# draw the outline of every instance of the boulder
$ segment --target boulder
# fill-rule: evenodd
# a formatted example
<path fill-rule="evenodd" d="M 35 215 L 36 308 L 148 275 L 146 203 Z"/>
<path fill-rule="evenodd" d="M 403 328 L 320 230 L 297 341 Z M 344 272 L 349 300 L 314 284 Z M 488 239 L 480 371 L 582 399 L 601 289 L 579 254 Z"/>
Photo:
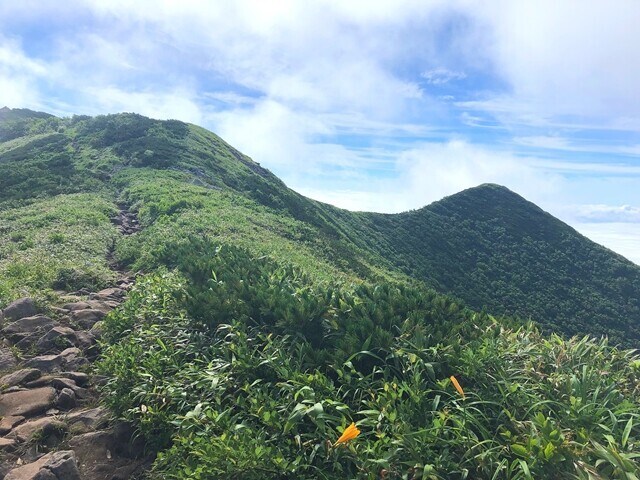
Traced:
<path fill-rule="evenodd" d="M 51 407 L 56 400 L 56 392 L 54 388 L 48 387 L 43 387 L 30 390 L 2 394 L 0 397 L 0 416 L 20 416 L 29 417 L 45 411 Z"/>
<path fill-rule="evenodd" d="M 0 372 L 2 372 L 14 369 L 17 365 L 17 360 L 14 354 L 10 348 L 4 345 L 0 345 Z"/>
<path fill-rule="evenodd" d="M 62 421 L 49 417 L 44 417 L 34 420 L 28 421 L 17 426 L 7 435 L 7 438 L 12 438 L 20 442 L 25 442 L 31 440 L 35 434 L 38 434 L 40 438 L 45 438 L 51 435 L 58 435 L 66 430 L 66 426 Z"/>
<path fill-rule="evenodd" d="M 60 354 L 64 360 L 64 365 L 70 370 L 76 370 L 88 364 L 88 360 L 83 356 L 81 350 L 75 347 L 64 349 Z"/>
<path fill-rule="evenodd" d="M 90 308 L 90 306 L 87 302 L 83 301 L 79 301 L 79 302 L 68 303 L 62 306 L 63 310 L 74 311 L 81 310 Z"/>
<path fill-rule="evenodd" d="M 72 412 L 67 415 L 65 419 L 70 431 L 77 434 L 82 433 L 87 433 L 98 429 L 105 425 L 109 419 L 109 414 L 107 410 L 101 407 L 97 407 L 95 408 Z"/>
<path fill-rule="evenodd" d="M 22 385 L 37 379 L 41 376 L 41 371 L 35 368 L 25 368 L 16 371 L 10 374 L 4 376 L 0 378 L 0 387 L 9 387 L 13 386 Z"/>
<path fill-rule="evenodd" d="M 26 338 L 32 338 L 37 335 L 39 335 L 58 325 L 55 321 L 43 315 L 34 315 L 36 316 L 24 317 L 7 325 L 2 329 L 2 333 L 13 343 L 17 343 Z"/>
<path fill-rule="evenodd" d="M 60 375 L 63 377 L 68 378 L 74 381 L 78 386 L 84 387 L 88 385 L 90 381 L 90 378 L 88 374 L 81 372 L 67 371 L 69 372 L 62 372 Z"/>
<path fill-rule="evenodd" d="M 56 376 L 50 375 L 45 375 L 36 379 L 25 384 L 25 388 L 31 389 L 34 388 L 38 388 L 46 386 L 51 386 L 52 382 L 55 377 Z"/>
<path fill-rule="evenodd" d="M 81 478 L 76 464 L 75 453 L 72 451 L 58 451 L 46 454 L 38 460 L 32 463 L 15 468 L 6 475 L 4 480 L 80 480 Z"/>
<path fill-rule="evenodd" d="M 106 316 L 106 313 L 102 311 L 93 309 L 87 309 L 75 311 L 71 313 L 71 320 L 76 324 L 83 329 L 87 330 L 91 328 L 94 324 Z"/>
<path fill-rule="evenodd" d="M 90 299 L 107 300 L 114 300 L 121 299 L 126 295 L 126 291 L 120 288 L 116 287 L 110 287 L 112 288 L 107 288 L 95 293 L 90 294 L 89 297 Z"/>
<path fill-rule="evenodd" d="M 62 354 L 55 355 L 42 355 L 34 357 L 30 359 L 25 362 L 25 366 L 30 367 L 36 368 L 44 372 L 49 373 L 55 371 L 59 371 L 64 364 L 66 364 L 66 361 Z"/>
<path fill-rule="evenodd" d="M 6 307 L 3 311 L 4 316 L 7 321 L 12 321 L 27 317 L 35 316 L 38 312 L 38 309 L 35 302 L 32 298 L 22 298 L 13 302 Z"/>
<path fill-rule="evenodd" d="M 26 418 L 22 416 L 4 416 L 0 421 L 0 435 L 4 435 L 12 430 L 15 426 L 21 424 Z"/>
<path fill-rule="evenodd" d="M 7 450 L 12 450 L 15 445 L 16 445 L 16 441 L 14 439 L 4 438 L 0 438 L 0 451 Z M 6 478 L 8 477 L 3 477 Z"/>
<path fill-rule="evenodd" d="M 36 348 L 41 352 L 60 351 L 70 347 L 76 346 L 78 343 L 78 339 L 75 331 L 68 327 L 58 326 L 50 330 L 37 341 Z"/>
<path fill-rule="evenodd" d="M 82 330 L 76 332 L 77 343 L 75 345 L 84 350 L 88 349 L 96 344 L 96 338 L 90 331 Z M 97 322 L 96 325 L 100 323 L 101 322 Z"/>
<path fill-rule="evenodd" d="M 58 407 L 63 410 L 70 410 L 76 406 L 76 398 L 75 394 L 73 390 L 69 388 L 63 388 L 58 395 L 57 404 Z"/>
<path fill-rule="evenodd" d="M 85 303 L 87 303 L 91 309 L 98 310 L 103 312 L 108 313 L 119 305 L 119 302 L 110 300 L 105 301 L 99 300 L 89 300 Z"/>
<path fill-rule="evenodd" d="M 76 464 L 75 453 L 72 451 L 61 451 L 57 452 L 53 452 L 52 456 L 45 466 L 45 468 L 53 473 L 58 480 L 81 480 L 80 474 Z"/>

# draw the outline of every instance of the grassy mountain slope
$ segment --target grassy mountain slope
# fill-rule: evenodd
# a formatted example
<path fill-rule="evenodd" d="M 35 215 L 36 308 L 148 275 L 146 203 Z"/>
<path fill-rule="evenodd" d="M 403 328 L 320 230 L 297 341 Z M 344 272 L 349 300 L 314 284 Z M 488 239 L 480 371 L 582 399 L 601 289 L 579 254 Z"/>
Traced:
<path fill-rule="evenodd" d="M 561 326 L 562 331 L 570 335 L 589 333 L 593 335 L 609 335 L 612 341 L 636 345 L 640 337 L 640 267 L 584 237 L 570 227 L 504 187 L 493 185 L 482 185 L 443 199 L 419 210 L 391 216 L 378 216 L 376 222 L 392 246 L 395 260 L 411 276 L 434 281 L 437 288 L 463 299 L 474 308 L 486 308 L 493 313 L 531 318 L 550 328 Z"/>
<path fill-rule="evenodd" d="M 207 130 L 175 121 L 160 122 L 132 114 L 61 119 L 36 112 L 1 109 L 0 114 L 0 307 L 25 293 L 54 300 L 60 291 L 101 287 L 114 275 L 113 264 L 145 272 L 123 305 L 105 318 L 101 372 L 107 377 L 104 400 L 114 413 L 131 421 L 157 458 L 149 477 L 179 479 L 281 479 L 300 478 L 425 479 L 638 478 L 637 447 L 640 436 L 640 358 L 602 340 L 541 334 L 535 325 L 471 310 L 461 302 L 434 291 L 451 292 L 474 307 L 535 317 L 557 332 L 627 333 L 630 342 L 637 341 L 637 267 L 576 234 L 573 230 L 501 186 L 481 186 L 416 211 L 395 215 L 348 212 L 299 196 L 266 170 Z M 111 221 L 123 207 L 136 212 L 142 230 L 125 236 Z M 362 431 L 359 437 L 338 446 L 335 441 L 352 421 Z M 463 386 L 457 391 L 451 376 Z"/>
<path fill-rule="evenodd" d="M 108 216 L 118 202 L 133 205 L 146 229 L 140 234 L 120 241 L 114 230 L 96 236 L 93 249 L 79 255 L 72 245 L 58 250 L 71 253 L 91 269 L 95 283 L 100 283 L 100 253 L 115 244 L 117 258 L 124 264 L 147 269 L 157 265 L 157 255 L 167 243 L 194 235 L 206 235 L 240 244 L 259 253 L 284 257 L 320 276 L 341 276 L 352 279 L 415 279 L 446 293 L 454 295 L 476 309 L 534 319 L 550 329 L 569 334 L 609 335 L 613 341 L 635 346 L 640 338 L 640 267 L 594 243 L 504 187 L 485 185 L 456 194 L 419 210 L 396 215 L 350 212 L 307 199 L 287 188 L 278 178 L 207 130 L 175 121 L 161 122 L 133 114 L 63 119 L 27 110 L 0 110 L 0 206 L 6 219 L 1 225 L 0 272 L 4 265 L 40 263 L 38 249 L 46 247 L 43 237 L 13 222 L 13 207 L 39 209 L 40 202 L 53 195 L 82 193 L 83 213 L 109 230 Z M 47 275 L 25 272 L 27 278 L 39 277 L 38 288 L 66 274 L 49 266 Z M 57 202 L 42 205 L 49 211 Z M 62 270 L 74 268 L 67 261 Z M 19 278 L 15 272 L 5 278 Z"/>

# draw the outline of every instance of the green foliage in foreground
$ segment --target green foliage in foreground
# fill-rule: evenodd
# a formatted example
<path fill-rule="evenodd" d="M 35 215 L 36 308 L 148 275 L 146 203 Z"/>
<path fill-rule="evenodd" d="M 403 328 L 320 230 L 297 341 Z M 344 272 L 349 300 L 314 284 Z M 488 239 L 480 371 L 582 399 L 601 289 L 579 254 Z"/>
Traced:
<path fill-rule="evenodd" d="M 173 479 L 285 479 L 289 478 L 438 479 L 474 478 L 635 479 L 638 473 L 637 452 L 640 439 L 640 358 L 608 346 L 606 341 L 542 336 L 532 325 L 519 327 L 470 311 L 444 297 L 417 289 L 382 283 L 374 287 L 315 282 L 298 269 L 249 254 L 245 249 L 211 246 L 197 264 L 174 262 L 179 271 L 154 274 L 140 280 L 123 307 L 106 318 L 108 342 L 100 369 L 112 377 L 105 389 L 107 403 L 115 412 L 133 421 L 152 449 L 159 452 L 151 477 Z M 363 433 L 345 446 L 331 445 L 353 420 Z M 464 400 L 450 384 L 449 375 L 456 375 L 466 392 Z"/>

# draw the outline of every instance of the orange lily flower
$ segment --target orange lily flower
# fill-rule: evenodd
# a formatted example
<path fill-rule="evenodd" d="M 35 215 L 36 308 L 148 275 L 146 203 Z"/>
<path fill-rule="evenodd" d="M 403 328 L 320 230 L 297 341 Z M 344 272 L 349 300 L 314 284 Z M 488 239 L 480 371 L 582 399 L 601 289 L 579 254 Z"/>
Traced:
<path fill-rule="evenodd" d="M 337 441 L 334 443 L 334 447 L 340 444 L 345 443 L 356 438 L 360 434 L 360 430 L 356 427 L 355 423 L 352 422 L 344 431 Z"/>
<path fill-rule="evenodd" d="M 463 400 L 465 399 L 465 395 L 464 391 L 456 378 L 453 375 L 449 377 L 451 381 L 457 391 L 461 396 Z"/>

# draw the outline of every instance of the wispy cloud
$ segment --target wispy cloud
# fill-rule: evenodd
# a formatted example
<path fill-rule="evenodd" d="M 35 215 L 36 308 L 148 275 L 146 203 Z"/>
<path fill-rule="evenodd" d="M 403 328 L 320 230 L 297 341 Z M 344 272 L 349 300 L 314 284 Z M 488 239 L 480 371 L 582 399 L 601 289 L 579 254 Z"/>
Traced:
<path fill-rule="evenodd" d="M 597 216 L 562 209 L 568 205 L 628 205 L 630 210 L 601 212 L 602 218 L 621 218 L 640 205 L 638 190 L 640 143 L 640 65 L 636 62 L 640 3 L 634 0 L 607 2 L 560 1 L 400 0 L 393 2 L 318 0 L 262 0 L 157 2 L 150 0 L 72 0 L 61 2 L 26 0 L 0 4 L 0 103 L 66 114 L 135 111 L 158 118 L 176 118 L 205 125 L 282 177 L 288 184 L 315 197 L 349 208 L 394 211 L 418 207 L 443 196 L 482 182 L 503 183 L 570 222 L 596 222 Z"/>
<path fill-rule="evenodd" d="M 423 77 L 429 84 L 436 85 L 441 85 L 457 80 L 462 80 L 467 76 L 464 72 L 454 71 L 448 69 L 443 67 L 438 67 L 421 73 L 421 77 Z"/>

